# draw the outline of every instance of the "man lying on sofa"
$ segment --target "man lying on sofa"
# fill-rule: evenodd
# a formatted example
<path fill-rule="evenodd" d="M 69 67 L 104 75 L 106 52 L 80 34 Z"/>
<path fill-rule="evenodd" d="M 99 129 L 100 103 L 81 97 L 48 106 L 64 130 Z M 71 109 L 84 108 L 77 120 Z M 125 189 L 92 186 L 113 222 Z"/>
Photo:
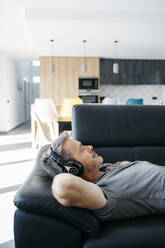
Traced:
<path fill-rule="evenodd" d="M 132 162 L 128 161 L 118 162 L 114 164 L 109 163 L 103 164 L 103 158 L 94 152 L 92 145 L 85 146 L 73 139 L 65 132 L 58 138 L 54 141 L 49 149 L 44 155 L 42 160 L 44 168 L 54 177 L 52 185 L 52 192 L 55 198 L 64 206 L 73 206 L 86 208 L 93 212 L 94 215 L 98 217 L 100 221 L 106 221 L 114 219 L 130 218 L 138 216 L 155 214 L 165 212 L 165 167 L 156 165 L 146 161 L 136 161 Z"/>

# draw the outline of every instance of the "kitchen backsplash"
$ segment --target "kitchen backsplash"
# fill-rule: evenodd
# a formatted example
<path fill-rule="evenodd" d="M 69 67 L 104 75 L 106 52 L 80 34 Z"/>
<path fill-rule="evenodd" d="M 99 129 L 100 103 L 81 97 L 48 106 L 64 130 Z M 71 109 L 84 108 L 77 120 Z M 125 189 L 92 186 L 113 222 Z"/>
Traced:
<path fill-rule="evenodd" d="M 143 98 L 144 102 L 144 104 L 151 104 L 155 103 L 160 104 L 165 104 L 165 85 L 121 85 L 115 86 L 117 85 L 101 85 L 100 90 L 100 96 L 108 97 L 111 98 L 116 99 L 118 103 L 124 104 L 130 98 Z M 153 100 L 152 97 L 157 97 L 157 100 Z"/>

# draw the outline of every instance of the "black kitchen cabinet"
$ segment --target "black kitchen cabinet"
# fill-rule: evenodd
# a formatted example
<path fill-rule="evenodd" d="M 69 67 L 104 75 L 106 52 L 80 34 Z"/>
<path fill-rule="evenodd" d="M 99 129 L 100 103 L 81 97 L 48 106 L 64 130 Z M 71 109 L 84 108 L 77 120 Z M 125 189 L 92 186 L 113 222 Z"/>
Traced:
<path fill-rule="evenodd" d="M 100 59 L 100 83 L 103 84 L 113 84 L 112 80 L 114 80 L 112 68 L 113 64 L 113 60 L 109 59 Z"/>
<path fill-rule="evenodd" d="M 113 74 L 113 63 L 117 61 L 116 60 L 112 59 L 107 59 L 101 58 L 100 61 L 100 83 L 103 84 L 116 84 L 114 85 L 121 84 L 133 85 L 144 84 L 165 84 L 165 60 L 130 60 L 118 59 L 117 62 L 119 63 L 119 74 Z"/>

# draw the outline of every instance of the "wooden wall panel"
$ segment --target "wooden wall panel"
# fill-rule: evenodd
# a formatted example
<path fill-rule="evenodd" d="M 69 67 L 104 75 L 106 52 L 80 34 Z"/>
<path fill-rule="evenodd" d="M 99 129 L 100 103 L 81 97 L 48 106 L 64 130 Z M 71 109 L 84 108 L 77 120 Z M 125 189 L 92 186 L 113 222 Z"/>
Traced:
<path fill-rule="evenodd" d="M 87 70 L 86 74 L 81 72 L 81 67 L 83 62 L 83 58 L 81 57 L 41 57 L 40 60 L 40 97 L 43 98 L 51 98 L 54 100 L 55 104 L 61 104 L 64 97 L 77 97 L 78 95 L 78 78 L 81 76 L 94 76 L 99 78 L 100 76 L 100 62 L 99 58 L 91 57 L 87 57 L 85 58 L 85 62 L 87 65 Z M 50 72 L 50 65 L 52 60 L 52 58 L 55 65 L 55 72 Z"/>

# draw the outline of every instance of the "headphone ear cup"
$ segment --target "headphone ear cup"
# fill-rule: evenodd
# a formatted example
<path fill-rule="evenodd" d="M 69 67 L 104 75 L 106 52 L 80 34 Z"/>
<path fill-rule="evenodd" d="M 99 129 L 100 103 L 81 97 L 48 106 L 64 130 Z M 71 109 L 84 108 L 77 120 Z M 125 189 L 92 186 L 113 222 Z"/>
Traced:
<path fill-rule="evenodd" d="M 75 167 L 71 167 L 68 172 L 69 173 L 76 176 L 79 174 L 78 169 Z"/>
<path fill-rule="evenodd" d="M 83 174 L 84 170 L 84 169 L 83 165 L 79 162 L 75 160 L 69 160 L 65 162 L 65 166 L 68 167 L 70 167 L 68 171 L 70 174 L 77 176 L 81 176 Z"/>
<path fill-rule="evenodd" d="M 84 169 L 83 165 L 79 162 L 75 160 L 66 160 L 68 161 L 63 160 L 60 156 L 55 153 L 51 147 L 50 147 L 49 151 L 51 156 L 54 161 L 54 162 L 58 163 L 58 165 L 62 168 L 64 172 L 69 173 L 76 176 L 81 176 L 83 174 L 84 170 Z M 70 168 L 67 168 L 68 167 Z"/>

